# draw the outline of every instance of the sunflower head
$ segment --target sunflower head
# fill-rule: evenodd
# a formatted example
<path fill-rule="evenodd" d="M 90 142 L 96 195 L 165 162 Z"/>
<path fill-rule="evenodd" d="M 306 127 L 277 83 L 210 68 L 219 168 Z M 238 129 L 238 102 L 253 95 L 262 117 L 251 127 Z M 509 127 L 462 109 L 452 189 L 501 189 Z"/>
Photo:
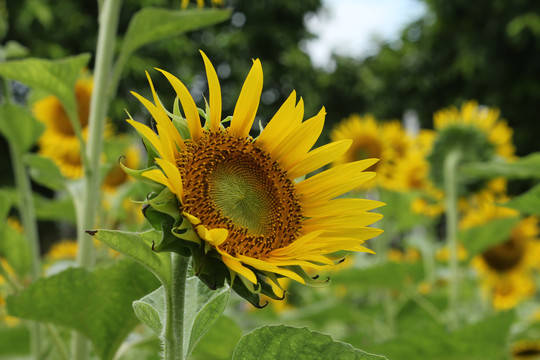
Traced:
<path fill-rule="evenodd" d="M 256 60 L 243 86 L 228 127 L 222 124 L 221 91 L 216 71 L 203 53 L 210 93 L 206 112 L 198 109 L 184 84 L 170 73 L 158 70 L 167 78 L 178 97 L 182 110 L 178 106 L 171 114 L 163 107 L 149 77 L 153 101 L 134 93 L 154 118 L 157 134 L 143 124 L 128 120 L 143 137 L 149 154 L 149 167 L 141 170 L 125 170 L 140 180 L 148 183 L 154 190 L 147 198 L 143 211 L 149 222 L 164 235 L 153 247 L 154 251 L 174 251 L 192 258 L 194 271 L 208 286 L 215 288 L 226 282 L 231 283 L 234 290 L 258 307 L 261 294 L 276 298 L 282 298 L 273 290 L 279 278 L 289 278 L 304 283 L 313 281 L 304 271 L 304 267 L 318 269 L 336 262 L 330 255 L 338 250 L 371 252 L 361 244 L 381 231 L 367 226 L 382 216 L 368 211 L 382 204 L 373 200 L 336 198 L 373 178 L 375 173 L 363 171 L 375 164 L 376 160 L 368 159 L 344 164 L 300 181 L 306 175 L 339 158 L 351 145 L 351 140 L 342 140 L 312 150 L 322 130 L 325 116 L 324 108 L 314 117 L 303 122 L 303 100 L 297 102 L 295 91 L 291 94 L 257 138 L 250 137 L 250 130 L 254 122 L 262 89 L 262 65 Z M 204 117 L 204 126 L 199 115 Z"/>
<path fill-rule="evenodd" d="M 537 260 L 540 255 L 540 247 L 538 221 L 537 217 L 527 217 L 518 221 L 504 241 L 487 249 L 472 260 L 473 267 L 477 270 L 485 296 L 490 299 L 495 309 L 506 309 L 514 307 L 523 300 L 528 298 L 534 294 L 535 286 L 532 275 L 540 267 Z M 475 209 L 470 209 L 461 221 L 460 227 L 467 228 L 482 225 L 496 219 L 518 217 L 519 215 L 515 210 L 494 205 L 493 203 L 486 203 Z"/>
<path fill-rule="evenodd" d="M 454 107 L 440 110 L 434 114 L 434 125 L 437 133 L 431 153 L 428 157 L 431 167 L 430 175 L 435 185 L 442 189 L 444 185 L 443 170 L 444 160 L 450 152 L 457 150 L 461 151 L 461 164 L 468 163 L 489 161 L 498 156 L 509 159 L 513 157 L 513 146 L 511 142 L 511 129 L 507 126 L 505 121 L 500 119 L 498 110 L 479 106 L 473 100 L 462 105 L 461 110 Z M 485 181 L 471 180 L 461 177 L 461 182 L 458 189 L 460 196 L 476 192 L 485 186 Z"/>
<path fill-rule="evenodd" d="M 58 98 L 51 95 L 38 100 L 33 106 L 32 110 L 35 117 L 45 125 L 45 130 L 39 140 L 39 152 L 44 156 L 51 158 L 67 178 L 79 178 L 82 174 L 82 164 L 80 156 L 80 145 L 65 109 Z M 81 126 L 82 134 L 85 138 L 88 132 L 87 128 L 91 96 L 93 87 L 93 82 L 91 78 L 82 78 L 77 81 L 74 89 L 75 93 L 78 111 L 78 120 Z"/>

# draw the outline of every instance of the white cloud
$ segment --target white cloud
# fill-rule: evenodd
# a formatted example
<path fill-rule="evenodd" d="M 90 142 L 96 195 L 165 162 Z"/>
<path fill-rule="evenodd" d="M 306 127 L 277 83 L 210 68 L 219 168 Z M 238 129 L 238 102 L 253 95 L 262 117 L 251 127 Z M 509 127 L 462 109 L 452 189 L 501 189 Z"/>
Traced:
<path fill-rule="evenodd" d="M 307 19 L 306 24 L 309 30 L 319 37 L 306 43 L 306 50 L 311 57 L 315 65 L 327 68 L 332 66 L 330 62 L 330 56 L 332 52 L 345 55 L 363 56 L 367 55 L 374 50 L 373 39 L 391 40 L 396 38 L 401 30 L 405 25 L 421 16 L 426 10 L 425 5 L 418 0 L 324 0 L 325 9 L 317 16 Z"/>

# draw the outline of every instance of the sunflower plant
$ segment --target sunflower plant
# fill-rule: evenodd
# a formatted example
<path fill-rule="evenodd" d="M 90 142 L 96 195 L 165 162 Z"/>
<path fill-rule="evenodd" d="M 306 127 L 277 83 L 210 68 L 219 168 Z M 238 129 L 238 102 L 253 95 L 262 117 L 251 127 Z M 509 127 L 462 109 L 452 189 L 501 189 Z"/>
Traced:
<path fill-rule="evenodd" d="M 223 302 L 224 291 L 229 287 L 256 307 L 261 307 L 260 296 L 265 295 L 273 299 L 281 299 L 279 278 L 288 278 L 301 283 L 316 283 L 303 268 L 319 269 L 340 262 L 332 254 L 338 251 L 373 252 L 361 244 L 382 231 L 368 226 L 380 219 L 382 215 L 368 211 L 383 205 L 376 200 L 336 198 L 372 178 L 375 174 L 366 170 L 378 160 L 370 159 L 348 163 L 306 178 L 311 173 L 341 156 L 351 144 L 350 140 L 339 141 L 311 150 L 323 128 L 325 114 L 324 108 L 315 116 L 303 122 L 303 101 L 297 102 L 294 91 L 257 137 L 250 136 L 262 90 L 263 73 L 260 61 L 255 60 L 243 86 L 232 116 L 222 119 L 221 92 L 217 75 L 209 59 L 201 52 L 206 69 L 209 87 L 209 100 L 204 111 L 197 108 L 185 85 L 169 72 L 159 70 L 167 79 L 176 93 L 183 115 L 177 102 L 172 112 L 166 111 L 147 72 L 152 101 L 133 92 L 154 119 L 156 132 L 131 118 L 127 120 L 141 135 L 148 151 L 148 167 L 140 170 L 124 168 L 127 173 L 147 184 L 152 191 L 142 203 L 143 213 L 154 230 L 138 234 L 104 230 L 91 231 L 92 235 L 117 250 L 139 261 L 153 272 L 162 282 L 163 288 L 152 294 L 149 298 L 164 298 L 165 306 L 162 324 L 148 324 L 160 330 L 166 359 L 183 358 L 191 352 L 193 342 L 197 341 L 183 315 L 190 299 L 190 288 L 198 279 L 215 292 L 210 295 L 210 302 Z M 153 259 L 162 261 L 160 266 L 151 265 Z M 141 320 L 145 322 L 149 317 L 142 315 Z"/>

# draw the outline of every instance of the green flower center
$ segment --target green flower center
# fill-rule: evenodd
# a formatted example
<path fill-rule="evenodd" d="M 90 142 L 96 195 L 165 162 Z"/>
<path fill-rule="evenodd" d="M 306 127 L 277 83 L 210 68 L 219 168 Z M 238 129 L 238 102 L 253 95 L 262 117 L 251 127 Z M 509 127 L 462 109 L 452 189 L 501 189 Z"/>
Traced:
<path fill-rule="evenodd" d="M 201 220 L 201 223 L 209 229 L 224 228 L 229 231 L 228 239 L 219 247 L 230 254 L 239 254 L 253 257 L 257 257 L 279 248 L 289 245 L 299 237 L 303 217 L 299 199 L 293 182 L 281 168 L 269 155 L 255 145 L 251 138 L 237 138 L 225 131 L 205 132 L 202 138 L 196 143 L 186 140 L 186 150 L 181 152 L 177 164 L 183 179 L 184 197 L 183 210 Z"/>

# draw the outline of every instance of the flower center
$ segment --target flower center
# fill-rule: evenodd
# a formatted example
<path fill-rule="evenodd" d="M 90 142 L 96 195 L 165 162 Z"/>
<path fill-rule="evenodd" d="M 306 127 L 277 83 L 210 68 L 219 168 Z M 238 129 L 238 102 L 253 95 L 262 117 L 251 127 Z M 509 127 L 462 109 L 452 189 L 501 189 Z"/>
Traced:
<path fill-rule="evenodd" d="M 86 127 L 88 123 L 89 111 L 91 95 L 91 89 L 78 83 L 75 88 L 75 92 L 78 109 L 78 117 L 82 130 Z M 59 133 L 69 136 L 73 136 L 75 133 L 68 116 L 62 104 L 55 98 L 56 103 L 54 109 L 54 119 L 53 125 Z"/>
<path fill-rule="evenodd" d="M 186 141 L 186 150 L 181 152 L 177 164 L 183 177 L 184 195 L 184 210 L 200 219 L 203 225 L 209 228 L 226 228 L 229 232 L 229 238 L 219 247 L 231 254 L 239 254 L 254 257 L 263 255 L 275 249 L 290 245 L 300 234 L 302 214 L 298 196 L 294 190 L 294 184 L 276 162 L 272 161 L 269 155 L 259 148 L 248 138 L 235 138 L 225 130 L 218 132 L 206 132 L 197 143 Z"/>
<path fill-rule="evenodd" d="M 381 158 L 382 149 L 379 141 L 375 138 L 367 136 L 363 136 L 365 137 L 361 137 L 354 142 L 350 151 L 354 154 L 354 158 L 350 159 L 352 161 L 370 158 Z M 375 171 L 379 163 L 376 163 L 365 171 Z"/>
<path fill-rule="evenodd" d="M 498 272 L 506 272 L 516 267 L 520 262 L 524 254 L 524 244 L 517 239 L 511 238 L 511 239 L 503 243 L 489 249 L 482 254 L 483 259 L 485 260 L 489 267 Z"/>

